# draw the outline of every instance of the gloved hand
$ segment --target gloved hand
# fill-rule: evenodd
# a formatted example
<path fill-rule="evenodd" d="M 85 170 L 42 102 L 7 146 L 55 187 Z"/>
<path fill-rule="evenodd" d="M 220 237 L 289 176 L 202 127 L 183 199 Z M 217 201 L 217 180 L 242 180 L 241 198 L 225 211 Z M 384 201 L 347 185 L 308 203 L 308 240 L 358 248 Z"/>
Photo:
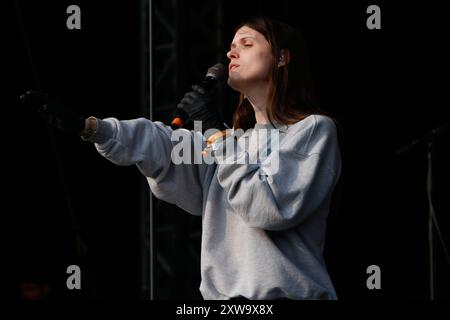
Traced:
<path fill-rule="evenodd" d="M 23 103 L 39 113 L 42 118 L 48 123 L 60 130 L 69 133 L 80 134 L 85 126 L 85 119 L 76 115 L 69 109 L 56 99 L 43 92 L 37 91 L 28 91 L 19 97 Z"/>
<path fill-rule="evenodd" d="M 186 93 L 178 105 L 177 108 L 189 116 L 191 121 L 202 121 L 202 128 L 203 132 L 212 128 L 220 130 L 227 129 L 221 119 L 219 114 L 215 107 L 217 103 L 217 94 L 215 89 L 209 93 L 200 85 L 192 85 L 192 91 Z"/>

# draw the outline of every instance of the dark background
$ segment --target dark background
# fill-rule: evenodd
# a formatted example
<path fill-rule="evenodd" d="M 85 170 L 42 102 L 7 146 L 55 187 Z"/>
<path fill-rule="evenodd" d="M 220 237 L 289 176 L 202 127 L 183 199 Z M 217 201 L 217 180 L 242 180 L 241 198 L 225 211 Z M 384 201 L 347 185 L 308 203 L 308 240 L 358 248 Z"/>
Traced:
<path fill-rule="evenodd" d="M 170 55 L 165 50 L 154 53 L 153 120 L 169 121 L 172 110 L 192 83 L 201 80 L 206 69 L 220 59 L 224 61 L 236 25 L 250 16 L 262 14 L 291 23 L 302 31 L 309 48 L 317 93 L 324 108 L 334 114 L 343 127 L 343 196 L 340 209 L 331 215 L 326 255 L 329 269 L 340 299 L 428 299 L 428 266 L 426 175 L 426 148 L 421 146 L 400 157 L 394 151 L 449 120 L 446 92 L 448 69 L 444 10 L 435 4 L 351 2 L 330 4 L 322 1 L 234 1 L 155 1 L 155 7 L 177 25 L 176 62 L 163 79 L 163 66 Z M 142 255 L 142 202 L 146 189 L 145 180 L 135 167 L 117 167 L 98 155 L 93 145 L 49 128 L 19 103 L 18 96 L 33 87 L 51 93 L 80 115 L 126 119 L 149 116 L 140 99 L 148 68 L 143 62 L 141 5 L 137 2 L 79 1 L 10 1 L 3 4 L 2 21 L 6 21 L 3 51 L 3 97 L 2 200 L 2 297 L 24 300 L 23 283 L 50 285 L 49 298 L 118 298 L 137 299 L 147 296 L 142 284 L 142 269 L 148 257 Z M 156 242 L 155 298 L 160 299 L 199 299 L 199 260 L 200 220 L 154 198 Z M 449 131 L 435 139 L 433 201 L 444 240 L 450 244 L 449 194 Z M 435 238 L 436 270 L 436 298 L 450 299 L 450 270 L 440 245 Z M 70 291 L 65 288 L 66 268 L 72 264 L 80 265 L 82 272 L 82 290 Z M 382 30 L 368 30 L 366 8 L 372 4 L 379 4 L 382 14 Z M 66 8 L 73 3 L 81 7 L 81 30 L 68 30 Z M 373 263 L 381 268 L 381 290 L 368 290 L 366 268 Z M 152 17 L 154 49 L 170 37 L 163 29 L 162 20 Z M 220 31 L 210 35 L 217 13 L 222 19 Z M 224 113 L 229 115 L 233 104 L 221 106 Z M 230 92 L 226 92 L 227 101 L 235 101 Z"/>

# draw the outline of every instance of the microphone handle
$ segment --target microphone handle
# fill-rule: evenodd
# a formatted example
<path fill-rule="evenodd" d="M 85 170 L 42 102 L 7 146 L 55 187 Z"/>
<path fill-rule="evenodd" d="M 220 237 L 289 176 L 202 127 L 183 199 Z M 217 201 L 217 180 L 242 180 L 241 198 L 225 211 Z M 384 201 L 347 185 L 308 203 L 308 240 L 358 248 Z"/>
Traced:
<path fill-rule="evenodd" d="M 170 126 L 174 130 L 181 128 L 186 122 L 188 120 L 188 116 L 183 110 L 179 109 L 178 108 L 177 112 L 173 118 L 173 119 Z"/>

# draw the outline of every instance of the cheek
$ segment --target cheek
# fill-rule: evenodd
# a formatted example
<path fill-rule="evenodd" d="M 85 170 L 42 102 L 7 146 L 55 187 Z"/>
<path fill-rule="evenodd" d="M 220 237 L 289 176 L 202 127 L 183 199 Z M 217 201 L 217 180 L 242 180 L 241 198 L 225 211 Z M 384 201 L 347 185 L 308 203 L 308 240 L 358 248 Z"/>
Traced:
<path fill-rule="evenodd" d="M 244 83 L 248 81 L 266 82 L 269 81 L 271 74 L 271 70 L 272 58 L 271 54 L 264 51 L 257 52 L 253 52 L 252 54 L 241 54 L 240 59 L 241 65 L 236 72 L 232 72 L 229 76 L 228 83 L 232 88 L 239 91 L 240 86 Z"/>
<path fill-rule="evenodd" d="M 269 77 L 272 61 L 272 57 L 266 53 L 265 52 L 261 52 L 254 57 L 254 66 L 256 70 L 262 77 Z"/>

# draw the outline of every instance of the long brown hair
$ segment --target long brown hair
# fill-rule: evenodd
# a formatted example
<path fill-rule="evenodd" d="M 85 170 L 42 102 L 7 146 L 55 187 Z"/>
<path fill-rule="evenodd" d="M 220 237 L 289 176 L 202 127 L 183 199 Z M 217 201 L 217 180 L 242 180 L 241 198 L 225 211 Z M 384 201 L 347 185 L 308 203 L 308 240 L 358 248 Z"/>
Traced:
<path fill-rule="evenodd" d="M 312 114 L 320 114 L 329 115 L 319 107 L 313 94 L 312 81 L 310 73 L 308 55 L 304 41 L 299 31 L 285 23 L 264 17 L 257 17 L 242 23 L 236 28 L 235 33 L 242 27 L 246 26 L 259 32 L 265 37 L 271 47 L 273 59 L 271 69 L 272 70 L 269 88 L 269 103 L 267 107 L 268 118 L 271 123 L 276 122 L 287 124 L 292 124 L 297 122 Z M 241 128 L 244 130 L 254 127 L 256 122 L 253 108 L 248 100 L 240 93 L 239 104 L 233 115 L 233 127 L 236 129 Z M 288 63 L 284 66 L 278 67 L 278 62 L 283 50 L 288 50 L 290 59 Z"/>

